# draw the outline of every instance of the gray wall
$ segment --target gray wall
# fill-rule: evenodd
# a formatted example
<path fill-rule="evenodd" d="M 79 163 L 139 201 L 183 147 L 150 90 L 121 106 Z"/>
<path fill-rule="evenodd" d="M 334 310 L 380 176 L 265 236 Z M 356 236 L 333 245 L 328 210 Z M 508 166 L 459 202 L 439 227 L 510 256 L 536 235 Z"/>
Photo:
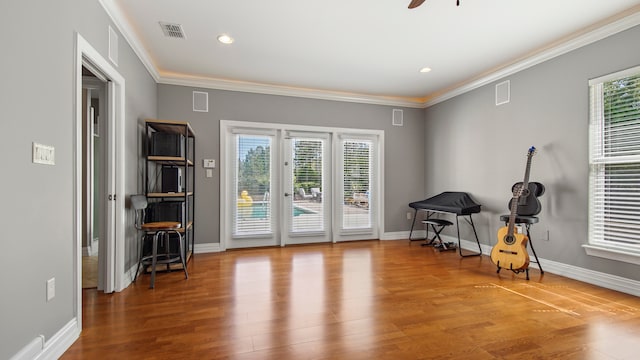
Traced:
<path fill-rule="evenodd" d="M 532 236 L 538 255 L 542 258 L 640 281 L 640 271 L 638 266 L 585 255 L 582 245 L 587 243 L 588 207 L 588 79 L 635 66 L 640 65 L 640 48 L 636 45 L 640 35 L 640 27 L 636 27 L 553 59 L 498 81 L 511 80 L 511 103 L 495 106 L 495 84 L 491 84 L 426 109 L 425 148 L 426 161 L 424 183 L 428 194 L 432 195 L 447 190 L 469 191 L 484 208 L 477 221 L 481 243 L 493 245 L 496 241 L 496 232 L 501 225 L 498 215 L 508 213 L 507 202 L 511 197 L 511 184 L 523 180 L 527 149 L 534 144 L 539 150 L 532 163 L 531 180 L 542 182 L 546 187 L 546 192 L 540 199 L 543 205 L 539 224 L 532 226 Z M 547 236 L 549 230 L 549 241 L 542 240 Z"/>
<path fill-rule="evenodd" d="M 404 127 L 392 126 L 391 121 L 393 107 L 257 94 L 217 90 L 205 90 L 173 85 L 158 85 L 158 114 L 163 119 L 189 120 L 196 134 L 196 213 L 195 217 L 196 243 L 219 243 L 219 213 L 220 169 L 216 167 L 213 178 L 205 178 L 202 166 L 202 158 L 213 158 L 219 162 L 221 150 L 219 144 L 220 120 L 229 120 L 295 124 L 385 130 L 385 232 L 407 231 L 411 225 L 406 218 L 407 204 L 424 196 L 423 176 L 424 172 L 423 144 L 424 122 L 422 109 L 404 109 Z M 209 92 L 209 113 L 192 112 L 192 94 L 194 90 Z"/>
<path fill-rule="evenodd" d="M 8 359 L 40 334 L 48 339 L 74 318 L 73 307 L 76 292 L 73 287 L 74 245 L 73 177 L 74 155 L 74 83 L 75 31 L 79 33 L 107 59 L 109 18 L 96 0 L 26 1 L 10 0 L 0 4 L 0 21 L 9 31 L 1 32 L 2 54 L 0 61 L 0 118 L 4 127 L 0 148 L 4 156 L 4 170 L 0 182 L 4 192 L 0 216 L 5 224 L 2 234 L 3 269 L 0 273 L 0 359 Z M 138 163 L 138 119 L 156 115 L 156 84 L 120 35 L 118 72 L 126 79 L 126 169 L 134 169 L 126 174 L 126 191 L 130 194 L 138 191 L 138 175 L 135 170 Z M 31 164 L 33 141 L 55 147 L 56 166 Z M 45 282 L 53 276 L 56 280 L 56 298 L 46 303 Z"/>

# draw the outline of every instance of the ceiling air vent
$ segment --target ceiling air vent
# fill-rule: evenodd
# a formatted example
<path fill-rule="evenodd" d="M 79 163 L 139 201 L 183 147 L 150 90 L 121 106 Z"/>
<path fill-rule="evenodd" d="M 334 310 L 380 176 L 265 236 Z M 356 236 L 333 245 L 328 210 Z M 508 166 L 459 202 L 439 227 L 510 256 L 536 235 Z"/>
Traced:
<path fill-rule="evenodd" d="M 175 38 L 185 39 L 186 37 L 182 28 L 182 25 L 178 24 L 174 24 L 162 22 L 159 23 L 166 37 Z"/>

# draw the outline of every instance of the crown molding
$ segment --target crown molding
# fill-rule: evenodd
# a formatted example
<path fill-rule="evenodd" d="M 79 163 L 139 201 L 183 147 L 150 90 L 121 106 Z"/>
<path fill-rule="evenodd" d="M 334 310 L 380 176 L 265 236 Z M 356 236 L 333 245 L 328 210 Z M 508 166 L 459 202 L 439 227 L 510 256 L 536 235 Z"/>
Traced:
<path fill-rule="evenodd" d="M 112 0 L 98 0 L 115 25 L 141 61 L 156 83 L 224 90 L 265 94 L 298 97 L 325 100 L 349 102 L 413 108 L 424 108 L 424 99 L 372 95 L 313 89 L 309 89 L 223 79 L 199 77 L 181 74 L 165 73 L 161 74 L 150 57 L 147 51 L 139 40 L 135 32 L 129 24 L 119 6 Z"/>
<path fill-rule="evenodd" d="M 427 101 L 422 104 L 424 108 L 429 107 L 501 79 L 537 65 L 549 60 L 631 28 L 640 24 L 640 6 L 636 6 L 627 11 L 592 26 L 581 32 L 576 33 L 571 37 L 560 40 L 544 48 L 528 54 L 512 64 L 491 70 L 470 81 L 456 85 L 433 96 L 429 96 Z"/>
<path fill-rule="evenodd" d="M 244 92 L 305 98 L 336 101 L 360 103 L 390 106 L 395 106 L 413 108 L 423 108 L 423 101 L 419 99 L 372 95 L 324 90 L 301 88 L 250 82 L 214 78 L 200 77 L 182 74 L 169 74 L 161 73 L 158 83 L 221 90 Z"/>
<path fill-rule="evenodd" d="M 384 96 L 292 87 L 284 86 L 215 78 L 199 77 L 189 75 L 172 73 L 161 73 L 157 68 L 146 50 L 127 21 L 121 10 L 113 0 L 98 0 L 117 28 L 132 48 L 150 74 L 157 83 L 213 89 L 327 100 L 413 108 L 426 108 L 476 89 L 564 54 L 635 26 L 640 25 L 640 6 L 635 6 L 624 12 L 596 24 L 582 31 L 522 57 L 508 65 L 491 69 L 468 81 L 457 84 L 442 91 L 420 98 L 415 98 Z"/>
<path fill-rule="evenodd" d="M 130 25 L 120 8 L 113 0 L 98 0 L 111 19 L 115 26 L 131 47 L 155 81 L 158 82 L 160 77 L 159 73 L 153 61 L 144 47 L 140 42 L 135 32 Z"/>

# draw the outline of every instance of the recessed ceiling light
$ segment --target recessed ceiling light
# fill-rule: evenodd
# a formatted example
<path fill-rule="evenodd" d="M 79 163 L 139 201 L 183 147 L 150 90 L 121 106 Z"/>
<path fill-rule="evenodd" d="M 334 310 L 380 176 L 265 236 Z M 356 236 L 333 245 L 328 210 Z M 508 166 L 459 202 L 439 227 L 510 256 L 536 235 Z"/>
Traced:
<path fill-rule="evenodd" d="M 431 71 L 431 68 L 427 67 L 423 67 L 425 68 L 422 68 L 418 71 L 421 73 L 427 73 Z"/>
<path fill-rule="evenodd" d="M 224 44 L 232 44 L 234 41 L 234 39 L 230 37 L 230 36 L 226 34 L 221 34 L 223 35 L 219 35 L 217 38 L 218 41 Z"/>

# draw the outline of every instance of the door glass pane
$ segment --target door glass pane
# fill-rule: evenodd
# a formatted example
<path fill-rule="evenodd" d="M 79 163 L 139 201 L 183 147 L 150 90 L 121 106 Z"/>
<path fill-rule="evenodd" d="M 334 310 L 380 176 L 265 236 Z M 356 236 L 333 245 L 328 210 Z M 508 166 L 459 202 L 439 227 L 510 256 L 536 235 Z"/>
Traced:
<path fill-rule="evenodd" d="M 290 215 L 290 227 L 289 231 L 293 233 L 325 231 L 324 204 L 322 200 L 323 178 L 323 153 L 324 141 L 321 139 L 306 139 L 296 138 L 292 140 L 292 163 L 291 172 L 293 188 L 292 191 L 293 197 Z"/>
<path fill-rule="evenodd" d="M 271 189 L 272 179 L 271 153 L 272 145 L 272 138 L 268 136 L 246 135 L 236 135 L 236 156 L 234 190 L 233 196 L 237 199 L 233 203 L 233 235 L 246 235 L 269 234 L 273 232 L 272 225 Z"/>
<path fill-rule="evenodd" d="M 370 204 L 371 197 L 370 188 L 371 183 L 372 141 L 366 140 L 344 140 L 343 145 L 343 217 L 342 221 L 343 225 L 343 229 L 355 229 L 370 228 L 372 225 L 372 220 Z"/>

